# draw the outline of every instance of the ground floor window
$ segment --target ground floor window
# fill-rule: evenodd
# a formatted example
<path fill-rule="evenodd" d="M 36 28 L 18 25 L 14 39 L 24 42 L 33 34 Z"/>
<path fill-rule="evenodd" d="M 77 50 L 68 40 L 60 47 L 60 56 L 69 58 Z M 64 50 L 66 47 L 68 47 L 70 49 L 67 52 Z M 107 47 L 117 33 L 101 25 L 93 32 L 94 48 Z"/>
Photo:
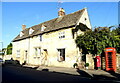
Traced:
<path fill-rule="evenodd" d="M 40 57 L 41 53 L 41 49 L 42 48 L 38 47 L 33 49 L 35 49 L 35 55 L 34 53 L 35 56 L 33 57 Z"/>
<path fill-rule="evenodd" d="M 17 53 L 16 57 L 20 57 L 20 50 L 17 50 L 17 52 L 16 55 Z"/>
<path fill-rule="evenodd" d="M 65 61 L 65 49 L 64 48 L 62 49 L 57 49 L 58 51 L 58 61 Z"/>

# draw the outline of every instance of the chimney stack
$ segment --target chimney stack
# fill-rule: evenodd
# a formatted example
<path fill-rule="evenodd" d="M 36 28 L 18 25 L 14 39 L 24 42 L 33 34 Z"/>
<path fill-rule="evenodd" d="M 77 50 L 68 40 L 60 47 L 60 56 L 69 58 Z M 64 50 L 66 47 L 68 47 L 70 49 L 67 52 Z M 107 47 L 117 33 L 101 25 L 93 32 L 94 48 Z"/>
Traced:
<path fill-rule="evenodd" d="M 22 26 L 22 30 L 25 30 L 26 29 L 26 25 L 23 24 Z"/>
<path fill-rule="evenodd" d="M 58 16 L 60 17 L 65 15 L 65 10 L 63 8 L 59 8 L 61 9 L 58 11 Z"/>

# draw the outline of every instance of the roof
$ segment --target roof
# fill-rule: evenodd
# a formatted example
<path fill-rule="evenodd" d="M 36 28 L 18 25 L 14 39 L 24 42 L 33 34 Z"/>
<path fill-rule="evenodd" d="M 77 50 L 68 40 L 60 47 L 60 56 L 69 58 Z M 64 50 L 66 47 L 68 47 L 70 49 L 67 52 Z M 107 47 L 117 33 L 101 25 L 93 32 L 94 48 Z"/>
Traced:
<path fill-rule="evenodd" d="M 25 33 L 24 34 L 21 38 L 19 34 L 16 38 L 14 38 L 13 42 L 16 41 L 20 40 L 33 36 L 41 34 L 52 31 L 64 28 L 66 28 L 76 25 L 76 24 L 82 15 L 85 10 L 85 8 L 83 9 L 70 14 L 66 15 L 62 17 L 60 17 L 47 21 L 31 27 L 29 28 L 27 28 L 21 32 Z M 29 35 L 29 29 L 31 28 L 35 31 L 33 33 Z M 46 27 L 43 32 L 42 30 L 41 32 L 41 29 L 42 25 Z"/>

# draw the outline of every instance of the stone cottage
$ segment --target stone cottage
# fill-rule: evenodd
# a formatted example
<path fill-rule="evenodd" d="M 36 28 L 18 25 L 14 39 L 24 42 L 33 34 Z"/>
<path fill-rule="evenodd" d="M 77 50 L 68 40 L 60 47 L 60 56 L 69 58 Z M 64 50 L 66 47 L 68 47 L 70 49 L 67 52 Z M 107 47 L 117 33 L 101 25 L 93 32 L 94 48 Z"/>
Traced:
<path fill-rule="evenodd" d="M 31 27 L 27 28 L 26 29 L 26 25 L 22 25 L 22 30 L 17 37 L 14 38 L 12 42 L 13 46 L 12 55 L 12 59 L 20 61 L 21 64 L 25 63 L 31 65 L 44 65 L 51 66 L 68 67 L 73 67 L 73 65 L 76 61 L 76 59 L 80 56 L 79 49 L 76 45 L 75 40 L 78 34 L 84 34 L 84 31 L 88 29 L 91 29 L 91 26 L 87 10 L 87 8 L 77 11 L 73 13 L 69 14 L 66 15 L 64 10 L 65 9 L 61 8 L 60 9 L 58 12 L 58 17 L 54 19 L 47 21 Z"/>

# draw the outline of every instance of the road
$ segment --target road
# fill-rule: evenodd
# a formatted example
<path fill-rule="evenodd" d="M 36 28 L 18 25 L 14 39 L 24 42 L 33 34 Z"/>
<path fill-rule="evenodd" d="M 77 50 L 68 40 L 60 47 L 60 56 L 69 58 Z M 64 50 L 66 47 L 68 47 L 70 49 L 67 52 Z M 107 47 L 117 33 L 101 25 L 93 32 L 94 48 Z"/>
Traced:
<path fill-rule="evenodd" d="M 2 68 L 2 75 L 3 75 L 2 79 L 2 83 L 14 83 L 12 82 L 16 83 L 20 82 L 21 83 L 26 83 L 24 82 L 29 83 L 33 83 L 42 82 L 57 81 L 74 81 L 72 82 L 77 81 L 92 81 L 89 79 L 78 76 L 67 74 L 53 72 L 43 71 L 39 71 L 32 69 L 19 67 L 13 66 L 6 66 Z"/>
<path fill-rule="evenodd" d="M 62 73 L 45 71 L 40 71 L 28 68 L 19 67 L 15 66 L 6 66 L 2 67 L 2 83 L 33 83 L 48 82 L 54 82 L 52 81 L 57 82 L 80 82 L 78 83 L 83 82 L 93 82 L 91 83 L 95 82 L 94 83 L 98 82 L 97 80 L 92 80 L 88 78 L 83 77 L 79 75 L 74 75 Z M 102 81 L 98 81 L 100 82 Z M 109 82 L 108 80 L 107 82 Z"/>

